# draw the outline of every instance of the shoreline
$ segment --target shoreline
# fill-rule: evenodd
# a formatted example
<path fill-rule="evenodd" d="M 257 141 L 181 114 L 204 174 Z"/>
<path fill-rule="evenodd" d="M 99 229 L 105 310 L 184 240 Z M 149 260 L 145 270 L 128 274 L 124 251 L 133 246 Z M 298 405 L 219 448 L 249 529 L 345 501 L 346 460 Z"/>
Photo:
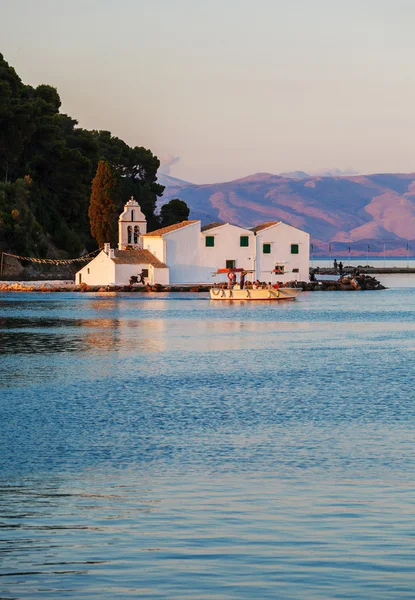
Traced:
<path fill-rule="evenodd" d="M 0 292 L 31 292 L 54 293 L 70 292 L 79 293 L 175 293 L 208 293 L 215 284 L 199 284 L 163 285 L 157 284 L 153 285 L 97 286 L 91 286 L 84 284 L 76 284 L 72 281 L 67 280 L 61 281 L 57 280 L 41 281 L 0 281 Z M 292 287 L 306 291 L 318 292 L 323 291 L 348 291 L 371 290 L 382 290 L 386 289 L 377 279 L 365 274 L 356 277 L 348 276 L 331 280 L 297 281 L 279 287 Z"/>

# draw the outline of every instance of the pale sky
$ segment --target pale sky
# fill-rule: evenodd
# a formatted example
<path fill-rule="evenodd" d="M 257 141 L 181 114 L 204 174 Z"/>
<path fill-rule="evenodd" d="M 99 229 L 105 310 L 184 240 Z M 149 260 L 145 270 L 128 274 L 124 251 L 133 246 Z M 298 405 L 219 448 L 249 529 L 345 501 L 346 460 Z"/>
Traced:
<path fill-rule="evenodd" d="M 230 180 L 259 172 L 277 173 L 290 170 L 315 171 L 325 167 L 352 168 L 360 172 L 415 172 L 415 4 L 412 0 L 164 0 L 0 0 L 0 51 L 25 82 L 34 86 L 45 82 L 56 87 L 62 99 L 62 110 L 78 120 L 81 127 L 108 130 L 131 145 L 148 146 L 159 158 L 178 157 L 170 172 L 174 176 L 198 183 Z"/>

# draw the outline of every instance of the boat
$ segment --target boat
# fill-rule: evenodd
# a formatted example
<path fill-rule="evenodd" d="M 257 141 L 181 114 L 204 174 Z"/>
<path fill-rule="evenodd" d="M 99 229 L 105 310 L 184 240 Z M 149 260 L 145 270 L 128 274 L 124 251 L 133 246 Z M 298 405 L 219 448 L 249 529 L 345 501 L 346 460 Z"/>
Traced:
<path fill-rule="evenodd" d="M 276 289 L 272 287 L 264 289 L 255 289 L 249 288 L 240 290 L 240 288 L 235 286 L 233 289 L 227 289 L 220 287 L 212 287 L 210 290 L 210 296 L 211 300 L 254 301 L 254 300 L 271 301 L 295 300 L 302 290 L 298 288 L 282 287 Z"/>
<path fill-rule="evenodd" d="M 241 268 L 222 268 L 211 274 L 214 276 L 226 274 L 228 277 L 228 286 L 223 282 L 216 282 L 210 289 L 210 296 L 211 300 L 224 300 L 251 301 L 256 300 L 269 301 L 294 300 L 301 293 L 302 289 L 293 287 L 277 286 L 275 287 L 270 284 L 265 287 L 257 287 L 248 281 L 246 285 L 241 289 L 239 284 L 236 281 L 236 273 L 243 275 L 253 275 L 255 271 Z"/>

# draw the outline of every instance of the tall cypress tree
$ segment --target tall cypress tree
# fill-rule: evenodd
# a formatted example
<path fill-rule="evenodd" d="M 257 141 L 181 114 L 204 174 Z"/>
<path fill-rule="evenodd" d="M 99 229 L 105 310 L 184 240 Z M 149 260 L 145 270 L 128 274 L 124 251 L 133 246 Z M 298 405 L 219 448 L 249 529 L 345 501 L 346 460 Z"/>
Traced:
<path fill-rule="evenodd" d="M 96 240 L 99 248 L 105 243 L 115 241 L 116 205 L 117 181 L 109 163 L 102 160 L 98 164 L 97 171 L 92 183 L 92 191 L 88 213 L 90 221 L 91 233 Z"/>

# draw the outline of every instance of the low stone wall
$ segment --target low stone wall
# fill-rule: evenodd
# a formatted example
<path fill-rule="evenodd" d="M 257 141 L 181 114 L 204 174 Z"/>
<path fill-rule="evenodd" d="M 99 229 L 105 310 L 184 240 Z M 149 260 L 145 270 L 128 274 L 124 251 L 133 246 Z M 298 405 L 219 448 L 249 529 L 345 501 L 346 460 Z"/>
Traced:
<path fill-rule="evenodd" d="M 211 285 L 190 285 L 172 286 L 174 285 L 163 286 L 158 284 L 142 286 L 138 285 L 126 286 L 89 286 L 84 283 L 77 285 L 72 282 L 68 281 L 30 282 L 12 282 L 4 281 L 0 283 L 0 291 L 21 292 L 77 292 L 81 293 L 90 292 L 100 293 L 117 292 L 124 292 L 145 293 L 154 292 L 158 293 L 165 292 L 209 292 Z M 346 291 L 369 290 L 382 290 L 386 288 L 374 278 L 366 275 L 361 275 L 356 277 L 345 277 L 338 280 L 331 280 L 304 282 L 291 282 L 290 287 L 300 288 L 305 291 Z"/>

